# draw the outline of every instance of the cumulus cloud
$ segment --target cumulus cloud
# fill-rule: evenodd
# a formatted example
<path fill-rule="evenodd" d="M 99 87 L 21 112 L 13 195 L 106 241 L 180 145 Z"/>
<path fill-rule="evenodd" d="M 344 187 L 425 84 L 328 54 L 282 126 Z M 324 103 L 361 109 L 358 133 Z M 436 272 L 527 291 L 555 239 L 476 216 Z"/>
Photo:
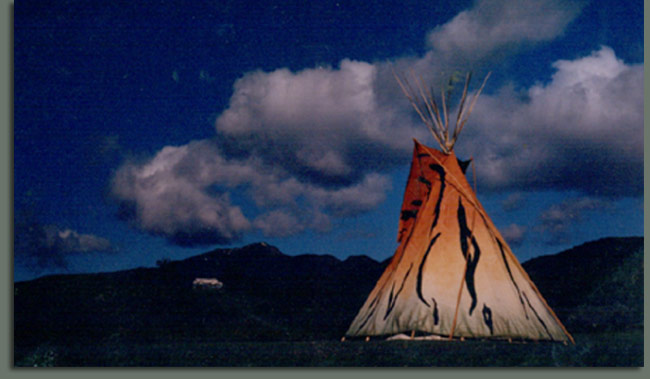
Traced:
<path fill-rule="evenodd" d="M 342 60 L 338 68 L 323 68 L 307 69 L 295 73 L 283 68 L 270 72 L 254 72 L 247 74 L 236 82 L 229 106 L 216 120 L 216 130 L 222 137 L 222 147 L 229 156 L 254 155 L 268 164 L 278 165 L 301 180 L 322 185 L 349 185 L 361 179 L 366 174 L 377 169 L 376 165 L 390 166 L 398 161 L 403 161 L 403 153 L 411 148 L 411 142 L 408 136 L 421 133 L 421 126 L 410 122 L 402 122 L 402 117 L 378 95 L 376 88 L 378 81 L 376 66 L 368 63 L 348 60 Z"/>
<path fill-rule="evenodd" d="M 287 236 L 309 229 L 325 232 L 331 228 L 331 217 L 349 217 L 373 210 L 384 201 L 391 186 L 386 170 L 408 162 L 412 145 L 411 137 L 426 138 L 426 129 L 412 120 L 410 109 L 393 105 L 391 99 L 382 92 L 382 84 L 377 75 L 378 66 L 363 62 L 344 60 L 336 67 L 322 67 L 294 72 L 284 69 L 251 72 L 236 81 L 228 108 L 215 120 L 216 136 L 214 140 L 195 141 L 183 146 L 166 146 L 148 161 L 124 163 L 114 175 L 111 192 L 120 205 L 121 215 L 146 232 L 163 236 L 173 243 L 183 245 L 224 244 L 239 240 L 244 233 L 258 229 L 267 236 Z"/>
<path fill-rule="evenodd" d="M 459 144 L 476 155 L 477 169 L 482 187 L 494 190 L 515 189 L 570 189 L 601 196 L 640 196 L 643 190 L 643 64 L 629 65 L 618 59 L 612 49 L 604 46 L 587 57 L 557 61 L 552 66 L 557 70 L 549 83 L 534 85 L 523 93 L 517 93 L 511 88 L 505 87 L 495 94 L 482 96 L 473 113 L 473 123 L 478 126 L 467 131 Z"/>
<path fill-rule="evenodd" d="M 434 29 L 427 37 L 429 45 L 436 54 L 453 57 L 457 60 L 468 59 L 475 61 L 483 59 L 488 55 L 515 47 L 523 43 L 531 43 L 551 40 L 561 35 L 565 28 L 578 14 L 582 7 L 581 3 L 557 0 L 524 0 L 520 1 L 504 0 L 483 0 L 477 2 L 472 8 L 461 12 L 449 22 Z"/>
<path fill-rule="evenodd" d="M 164 148 L 149 161 L 125 163 L 115 174 L 112 184 L 112 193 L 122 209 L 122 217 L 132 222 L 141 229 L 151 234 L 163 236 L 173 243 L 184 246 L 231 243 L 239 240 L 243 233 L 257 229 L 269 236 L 287 236 L 299 233 L 307 228 L 318 231 L 326 231 L 331 227 L 330 215 L 341 217 L 356 215 L 373 209 L 385 199 L 385 194 L 391 183 L 385 175 L 370 172 L 352 185 L 324 186 L 293 175 L 280 165 L 265 164 L 258 156 L 226 158 L 215 142 L 210 140 L 200 140 L 181 146 Z M 257 208 L 256 214 L 246 216 L 240 206 L 233 203 L 230 199 L 237 196 L 251 203 L 249 208 Z"/>
<path fill-rule="evenodd" d="M 42 270 L 52 268 L 67 268 L 69 256 L 92 253 L 111 253 L 116 251 L 109 240 L 92 234 L 83 234 L 70 229 L 62 229 L 54 225 L 42 225 L 34 216 L 24 213 L 19 213 L 16 218 L 14 225 L 14 257 L 17 264 L 21 264 L 36 270 Z"/>
<path fill-rule="evenodd" d="M 143 163 L 126 163 L 115 174 L 112 185 L 112 193 L 120 203 L 124 217 L 134 221 L 138 227 L 152 234 L 162 235 L 177 244 L 191 246 L 197 244 L 224 243 L 238 239 L 242 233 L 250 228 L 250 223 L 238 206 L 232 204 L 228 193 L 212 190 L 211 185 L 223 183 L 230 186 L 235 186 L 244 180 L 248 180 L 251 168 L 238 162 L 228 162 L 221 157 L 215 147 L 207 141 L 200 141 L 177 147 L 169 146 L 161 150 L 150 161 Z"/>
<path fill-rule="evenodd" d="M 285 237 L 297 234 L 303 231 L 305 227 L 305 225 L 301 223 L 299 219 L 290 213 L 279 210 L 274 210 L 257 217 L 254 222 L 254 226 L 262 231 L 265 236 L 276 237 Z"/>
<path fill-rule="evenodd" d="M 215 120 L 215 140 L 195 141 L 183 146 L 166 146 L 148 161 L 123 163 L 112 180 L 112 193 L 120 205 L 121 215 L 146 232 L 163 236 L 175 244 L 188 245 L 231 243 L 250 231 L 260 231 L 268 236 L 287 236 L 307 230 L 328 231 L 334 218 L 353 216 L 376 209 L 385 199 L 391 183 L 386 173 L 395 166 L 408 164 L 413 137 L 425 142 L 431 140 L 402 94 L 391 72 L 413 72 L 430 81 L 447 67 L 464 70 L 514 46 L 555 39 L 579 12 L 580 4 L 551 1 L 480 1 L 428 35 L 430 50 L 423 57 L 404 57 L 390 61 L 370 63 L 344 59 L 335 67 L 322 67 L 293 71 L 284 68 L 246 73 L 234 83 L 232 96 L 226 109 Z M 493 95 L 484 95 L 477 104 L 467 133 L 459 142 L 474 154 L 481 186 L 493 190 L 552 188 L 582 189 L 589 192 L 633 193 L 638 183 L 623 183 L 635 174 L 640 142 L 629 146 L 626 139 L 640 140 L 638 121 L 642 116 L 641 67 L 624 65 L 606 48 L 588 58 L 556 62 L 557 73 L 548 84 L 535 85 L 523 95 L 506 86 Z M 614 172 L 624 178 L 612 186 Z M 578 172 L 588 176 L 588 180 L 576 180 Z M 599 145 L 607 138 L 612 140 L 607 148 Z M 512 229 L 513 241 L 517 242 L 517 230 Z"/>
<path fill-rule="evenodd" d="M 539 218 L 538 229 L 542 234 L 546 236 L 545 242 L 552 245 L 571 242 L 571 234 L 576 224 L 582 221 L 589 212 L 600 211 L 608 211 L 612 209 L 612 205 L 609 201 L 598 198 L 588 197 L 580 197 L 568 199 L 558 204 L 554 205 L 543 211 Z"/>

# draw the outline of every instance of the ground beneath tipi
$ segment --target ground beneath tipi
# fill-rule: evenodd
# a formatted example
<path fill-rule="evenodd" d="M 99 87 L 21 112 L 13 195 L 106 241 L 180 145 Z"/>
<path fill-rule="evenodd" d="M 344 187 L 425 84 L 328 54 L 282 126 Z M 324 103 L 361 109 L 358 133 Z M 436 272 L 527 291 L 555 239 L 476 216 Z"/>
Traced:
<path fill-rule="evenodd" d="M 201 343 L 177 341 L 166 343 L 127 345 L 123 344 L 88 346 L 41 346 L 36 350 L 17 356 L 16 366 L 140 366 L 158 367 L 162 366 L 185 367 L 199 366 L 222 367 L 374 367 L 382 366 L 401 367 L 563 367 L 587 366 L 606 367 L 618 366 L 637 367 L 643 366 L 643 330 L 629 332 L 584 334 L 575 335 L 576 345 L 565 345 L 558 343 L 510 343 L 503 341 L 474 341 L 368 341 L 254 342 L 205 342 Z"/>

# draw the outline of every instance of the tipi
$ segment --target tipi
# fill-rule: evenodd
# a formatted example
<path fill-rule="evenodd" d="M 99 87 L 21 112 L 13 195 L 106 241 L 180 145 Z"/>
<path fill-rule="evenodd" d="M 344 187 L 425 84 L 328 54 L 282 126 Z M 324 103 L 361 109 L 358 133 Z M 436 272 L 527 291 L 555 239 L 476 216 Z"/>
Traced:
<path fill-rule="evenodd" d="M 448 113 L 444 90 L 442 94 L 441 112 L 430 91 L 424 89 L 420 80 L 416 92 L 407 80 L 396 77 L 402 89 L 441 147 L 442 152 L 425 146 L 416 141 L 402 206 L 398 235 L 399 245 L 392 259 L 347 331 L 346 336 L 355 337 L 408 335 L 420 338 L 478 338 L 573 341 L 571 336 L 548 305 L 482 207 L 465 176 L 469 162 L 462 162 L 455 157 L 453 147 L 487 79 L 473 97 L 469 106 L 464 108 L 470 79 L 467 75 L 454 130 L 450 137 Z"/>

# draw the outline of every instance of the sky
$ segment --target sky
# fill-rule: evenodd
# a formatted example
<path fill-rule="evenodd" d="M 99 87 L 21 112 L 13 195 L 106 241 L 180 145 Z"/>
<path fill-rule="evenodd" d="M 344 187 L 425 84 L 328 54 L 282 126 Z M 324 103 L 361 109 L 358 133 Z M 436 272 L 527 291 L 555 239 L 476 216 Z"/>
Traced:
<path fill-rule="evenodd" d="M 492 73 L 456 145 L 457 157 L 473 160 L 478 198 L 521 262 L 606 236 L 643 236 L 643 2 L 635 1 L 480 0 L 476 1 L 350 2 L 155 1 L 133 2 L 25 1 L 14 5 L 14 281 L 56 273 L 100 272 L 153 266 L 161 259 L 180 259 L 218 248 L 231 248 L 265 240 L 287 254 L 331 254 L 341 259 L 363 254 L 382 261 L 395 251 L 399 213 L 415 139 L 432 147 L 438 146 L 399 89 L 393 72 L 417 76 L 436 88 L 455 75 L 472 72 L 471 92 L 477 89 L 488 72 Z"/>

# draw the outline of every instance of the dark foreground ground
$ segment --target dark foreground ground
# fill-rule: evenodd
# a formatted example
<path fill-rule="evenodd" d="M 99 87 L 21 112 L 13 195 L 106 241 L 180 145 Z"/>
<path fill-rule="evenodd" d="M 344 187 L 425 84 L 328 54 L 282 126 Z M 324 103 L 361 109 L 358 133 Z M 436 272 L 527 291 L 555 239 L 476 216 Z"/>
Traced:
<path fill-rule="evenodd" d="M 16 366 L 100 367 L 104 366 L 189 367 L 196 366 L 219 367 L 374 367 L 379 366 L 408 367 L 473 367 L 477 366 L 508 367 L 572 367 L 576 366 L 605 367 L 619 366 L 636 367 L 643 366 L 643 332 L 639 330 L 630 332 L 585 334 L 575 335 L 576 345 L 564 345 L 556 343 L 512 343 L 497 341 L 369 341 L 255 342 L 205 342 L 201 343 L 176 341 L 168 343 L 122 345 L 116 344 L 65 347 L 49 345 L 42 345 L 30 351 L 15 351 Z"/>

